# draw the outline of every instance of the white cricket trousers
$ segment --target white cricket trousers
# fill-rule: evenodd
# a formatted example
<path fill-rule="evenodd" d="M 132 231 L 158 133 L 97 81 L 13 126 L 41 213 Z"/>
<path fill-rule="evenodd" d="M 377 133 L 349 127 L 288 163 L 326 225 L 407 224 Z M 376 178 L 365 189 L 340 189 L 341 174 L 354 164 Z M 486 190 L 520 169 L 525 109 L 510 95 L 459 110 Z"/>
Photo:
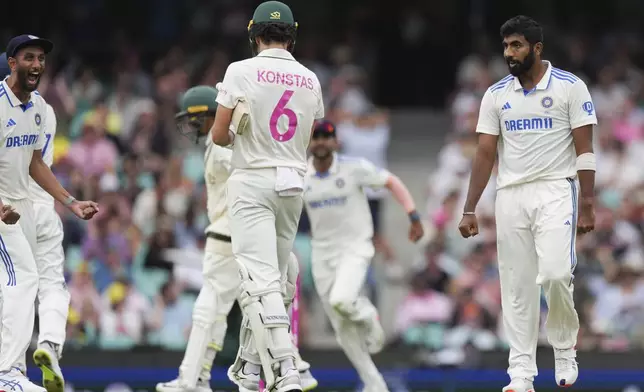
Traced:
<path fill-rule="evenodd" d="M 36 246 L 36 224 L 33 204 L 29 199 L 15 200 L 2 198 L 2 203 L 12 205 L 20 215 L 20 220 L 14 225 L 7 225 L 0 221 L 0 257 L 2 264 L 0 279 L 3 299 L 0 353 L 0 371 L 7 371 L 15 366 L 23 369 L 25 354 L 28 348 L 34 328 L 35 304 L 39 283 L 38 268 L 35 260 Z"/>
<path fill-rule="evenodd" d="M 571 349 L 576 345 L 579 323 L 573 300 L 573 274 L 576 263 L 576 253 L 575 249 L 578 202 L 578 190 L 575 178 L 546 181 L 538 181 L 500 189 L 497 193 L 496 209 L 497 247 L 502 301 L 504 331 L 510 347 L 508 375 L 512 378 L 524 378 L 532 381 L 537 374 L 536 353 L 539 328 L 541 288 L 543 289 L 549 310 L 546 322 L 547 339 L 554 349 Z"/>
<path fill-rule="evenodd" d="M 287 271 L 289 259 L 303 206 L 302 195 L 282 197 L 275 192 L 276 172 L 274 168 L 249 170 L 236 169 L 227 182 L 227 196 L 233 252 L 237 261 L 245 266 L 253 282 L 260 288 L 275 288 L 281 292 L 281 282 Z"/>
<path fill-rule="evenodd" d="M 34 208 L 36 220 L 36 231 L 37 239 L 35 256 L 39 277 L 38 301 L 39 331 L 38 344 L 48 341 L 59 346 L 59 356 L 65 341 L 66 333 L 66 325 L 70 301 L 70 296 L 64 277 L 64 265 L 65 259 L 63 247 L 63 226 L 59 216 L 55 210 L 53 204 L 34 203 Z"/>
<path fill-rule="evenodd" d="M 334 329 L 339 344 L 353 365 L 366 388 L 370 390 L 387 390 L 385 381 L 375 365 L 367 348 L 363 325 L 370 320 L 378 317 L 377 309 L 362 292 L 370 264 L 375 252 L 372 243 L 361 245 L 355 244 L 349 249 L 334 249 L 313 247 L 312 254 L 312 274 L 316 288 L 324 309 Z"/>

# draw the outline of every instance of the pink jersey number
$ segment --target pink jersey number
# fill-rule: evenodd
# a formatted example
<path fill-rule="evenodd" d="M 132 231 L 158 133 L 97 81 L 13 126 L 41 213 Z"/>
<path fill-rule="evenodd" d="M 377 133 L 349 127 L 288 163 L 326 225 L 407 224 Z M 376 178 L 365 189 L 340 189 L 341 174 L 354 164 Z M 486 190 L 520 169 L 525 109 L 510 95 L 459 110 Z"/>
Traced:
<path fill-rule="evenodd" d="M 286 107 L 286 106 L 295 92 L 292 90 L 286 90 L 281 97 L 272 113 L 270 120 L 270 129 L 273 139 L 279 142 L 285 142 L 291 139 L 295 134 L 298 122 L 296 113 Z M 283 134 L 278 131 L 278 121 L 281 116 L 286 116 L 288 119 L 288 130 Z"/>

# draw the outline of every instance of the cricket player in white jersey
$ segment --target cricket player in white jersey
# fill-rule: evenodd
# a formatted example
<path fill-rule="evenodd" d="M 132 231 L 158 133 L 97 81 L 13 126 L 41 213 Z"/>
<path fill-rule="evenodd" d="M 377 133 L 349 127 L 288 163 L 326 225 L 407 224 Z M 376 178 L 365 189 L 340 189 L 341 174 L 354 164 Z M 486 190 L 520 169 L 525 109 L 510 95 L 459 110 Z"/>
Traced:
<path fill-rule="evenodd" d="M 319 295 L 337 336 L 338 342 L 357 371 L 364 385 L 364 392 L 387 392 L 387 385 L 370 357 L 370 353 L 377 353 L 382 349 L 385 342 L 384 332 L 380 324 L 377 310 L 369 300 L 361 294 L 368 269 L 375 252 L 372 240 L 374 229 L 365 188 L 388 188 L 410 217 L 409 239 L 416 243 L 423 235 L 423 228 L 413 200 L 408 190 L 398 177 L 385 170 L 378 169 L 366 159 L 345 158 L 335 153 L 338 147 L 335 126 L 327 121 L 321 121 L 314 129 L 310 149 L 312 155 L 305 180 L 305 206 L 311 224 L 312 242 L 312 274 Z"/>
<path fill-rule="evenodd" d="M 482 100 L 477 128 L 479 140 L 463 216 L 458 229 L 465 238 L 479 234 L 475 212 L 477 203 L 487 183 L 498 152 L 499 165 L 498 169 L 496 211 L 497 245 L 504 327 L 510 348 L 508 373 L 512 381 L 502 390 L 506 392 L 534 392 L 533 379 L 537 375 L 536 356 L 540 309 L 540 293 L 543 288 L 549 309 L 546 323 L 547 337 L 554 350 L 556 383 L 563 388 L 574 384 L 578 375 L 575 349 L 579 323 L 573 300 L 573 274 L 576 264 L 575 241 L 577 233 L 586 233 L 594 229 L 594 192 L 595 158 L 592 147 L 593 127 L 597 122 L 592 101 L 585 83 L 573 74 L 556 68 L 551 63 L 542 60 L 543 46 L 542 28 L 536 21 L 524 16 L 517 16 L 507 21 L 501 28 L 505 58 L 512 74 L 488 88 Z"/>
<path fill-rule="evenodd" d="M 231 165 L 234 170 L 228 181 L 228 204 L 234 255 L 239 264 L 243 287 L 240 304 L 252 330 L 252 338 L 242 329 L 241 343 L 244 347 L 238 362 L 229 370 L 229 377 L 240 386 L 250 374 L 259 374 L 261 364 L 268 390 L 278 391 L 301 390 L 300 379 L 294 363 L 294 353 L 289 332 L 290 321 L 283 302 L 280 284 L 286 272 L 302 208 L 303 181 L 306 170 L 306 153 L 314 120 L 325 116 L 320 84 L 315 74 L 294 59 L 291 53 L 295 43 L 297 24 L 289 7 L 279 1 L 267 1 L 257 7 L 248 28 L 251 47 L 256 56 L 230 65 L 219 88 L 217 113 L 212 131 L 213 142 L 222 146 L 233 145 Z"/>
<path fill-rule="evenodd" d="M 54 199 L 31 179 L 29 184 L 36 220 L 36 247 L 35 258 L 39 277 L 38 300 L 39 329 L 38 348 L 34 353 L 34 361 L 41 369 L 43 377 L 43 386 L 50 392 L 62 392 L 64 388 L 64 379 L 58 361 L 62 354 L 66 333 L 66 324 L 70 300 L 70 295 L 66 287 L 64 275 L 64 253 L 62 243 L 64 237 L 61 220 L 54 208 Z M 44 128 L 45 144 L 42 150 L 43 160 L 50 168 L 53 163 L 54 150 L 53 145 L 57 125 L 55 113 L 51 105 L 46 104 L 46 111 Z M 0 79 L 4 79 L 11 73 L 5 52 L 0 57 Z"/>
<path fill-rule="evenodd" d="M 196 302 L 193 312 L 193 323 L 188 343 L 178 378 L 169 382 L 157 384 L 157 392 L 184 392 L 188 391 L 211 392 L 209 383 L 212 364 L 217 353 L 222 350 L 227 328 L 227 317 L 240 291 L 241 281 L 239 277 L 239 268 L 233 256 L 227 212 L 226 193 L 226 184 L 231 172 L 230 162 L 233 150 L 213 144 L 211 138 L 207 138 L 205 157 L 205 178 L 207 189 L 209 219 L 211 223 L 206 229 L 207 236 L 203 266 L 204 283 Z M 181 133 L 198 143 L 199 136 L 207 136 L 215 119 L 217 90 L 209 86 L 197 86 L 188 90 L 181 99 L 180 104 L 181 111 L 176 115 L 177 125 Z M 283 281 L 283 291 L 288 292 L 285 299 L 287 309 L 292 301 L 295 291 L 298 266 L 293 254 L 288 276 L 292 279 Z M 311 390 L 317 386 L 317 381 L 311 376 L 309 364 L 301 360 L 296 348 L 296 365 L 301 377 L 304 390 Z M 259 376 L 257 376 L 252 390 L 259 390 Z"/>
<path fill-rule="evenodd" d="M 42 152 L 46 144 L 47 104 L 35 91 L 45 67 L 45 57 L 54 47 L 50 41 L 31 35 L 22 35 L 13 38 L 7 46 L 8 64 L 12 74 L 0 84 L 0 176 L 0 198 L 3 206 L 11 206 L 21 217 L 16 225 L 0 224 L 0 257 L 4 266 L 0 279 L 3 299 L 0 356 L 0 385 L 14 389 L 19 388 L 24 392 L 45 390 L 29 381 L 25 375 L 26 366 L 25 355 L 33 332 L 35 307 L 40 282 L 38 265 L 35 259 L 38 251 L 37 242 L 37 225 L 30 187 L 30 177 L 56 200 L 64 204 L 81 219 L 89 219 L 98 212 L 98 205 L 90 201 L 77 201 L 59 183 L 44 160 Z"/>

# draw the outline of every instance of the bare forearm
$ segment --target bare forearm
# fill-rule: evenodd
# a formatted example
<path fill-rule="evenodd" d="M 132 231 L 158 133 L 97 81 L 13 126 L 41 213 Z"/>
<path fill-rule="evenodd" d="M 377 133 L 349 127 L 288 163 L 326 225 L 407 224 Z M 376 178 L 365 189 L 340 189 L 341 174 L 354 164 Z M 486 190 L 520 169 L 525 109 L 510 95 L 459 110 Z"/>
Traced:
<path fill-rule="evenodd" d="M 465 204 L 464 208 L 464 212 L 474 212 L 483 192 L 487 186 L 489 181 L 496 157 L 496 155 L 488 151 L 478 148 L 472 167 L 472 170 Z"/>
<path fill-rule="evenodd" d="M 30 174 L 36 183 L 59 202 L 65 204 L 71 195 L 60 184 L 51 170 L 42 160 L 33 160 L 30 165 Z"/>
<path fill-rule="evenodd" d="M 234 142 L 234 136 L 230 130 L 231 123 L 233 115 L 233 109 L 224 107 L 223 105 L 218 105 L 214 122 L 211 129 L 212 139 L 214 143 L 220 146 L 228 146 Z"/>
<path fill-rule="evenodd" d="M 405 210 L 408 214 L 416 210 L 415 204 L 411 195 L 408 189 L 404 184 L 398 177 L 394 175 L 390 175 L 388 180 L 386 186 L 389 189 L 396 200 Z"/>
<path fill-rule="evenodd" d="M 212 132 L 212 139 L 214 143 L 220 146 L 224 147 L 230 145 L 232 142 L 230 133 L 227 131 L 224 132 L 222 131 L 218 132 Z"/>
<path fill-rule="evenodd" d="M 594 198 L 595 178 L 595 171 L 587 170 L 579 170 L 578 174 L 580 186 L 580 202 L 583 204 L 592 204 Z"/>

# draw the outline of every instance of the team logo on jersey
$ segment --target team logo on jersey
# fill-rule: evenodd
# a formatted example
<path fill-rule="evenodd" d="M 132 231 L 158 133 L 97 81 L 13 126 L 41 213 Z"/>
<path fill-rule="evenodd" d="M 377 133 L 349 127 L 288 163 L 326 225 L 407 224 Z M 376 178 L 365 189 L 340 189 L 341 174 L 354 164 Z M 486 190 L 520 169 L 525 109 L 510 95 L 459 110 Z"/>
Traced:
<path fill-rule="evenodd" d="M 547 96 L 541 100 L 541 102 L 542 106 L 547 109 L 553 106 L 553 100 L 551 97 Z"/>
<path fill-rule="evenodd" d="M 39 113 L 36 113 L 34 118 L 35 120 L 36 125 L 39 126 L 40 126 L 41 122 L 41 117 Z"/>
<path fill-rule="evenodd" d="M 587 101 L 582 104 L 582 108 L 589 116 L 593 114 L 594 110 L 594 106 L 592 102 L 591 101 Z"/>
<path fill-rule="evenodd" d="M 339 188 L 343 188 L 345 186 L 345 182 L 342 178 L 338 178 L 336 181 L 336 186 Z"/>

